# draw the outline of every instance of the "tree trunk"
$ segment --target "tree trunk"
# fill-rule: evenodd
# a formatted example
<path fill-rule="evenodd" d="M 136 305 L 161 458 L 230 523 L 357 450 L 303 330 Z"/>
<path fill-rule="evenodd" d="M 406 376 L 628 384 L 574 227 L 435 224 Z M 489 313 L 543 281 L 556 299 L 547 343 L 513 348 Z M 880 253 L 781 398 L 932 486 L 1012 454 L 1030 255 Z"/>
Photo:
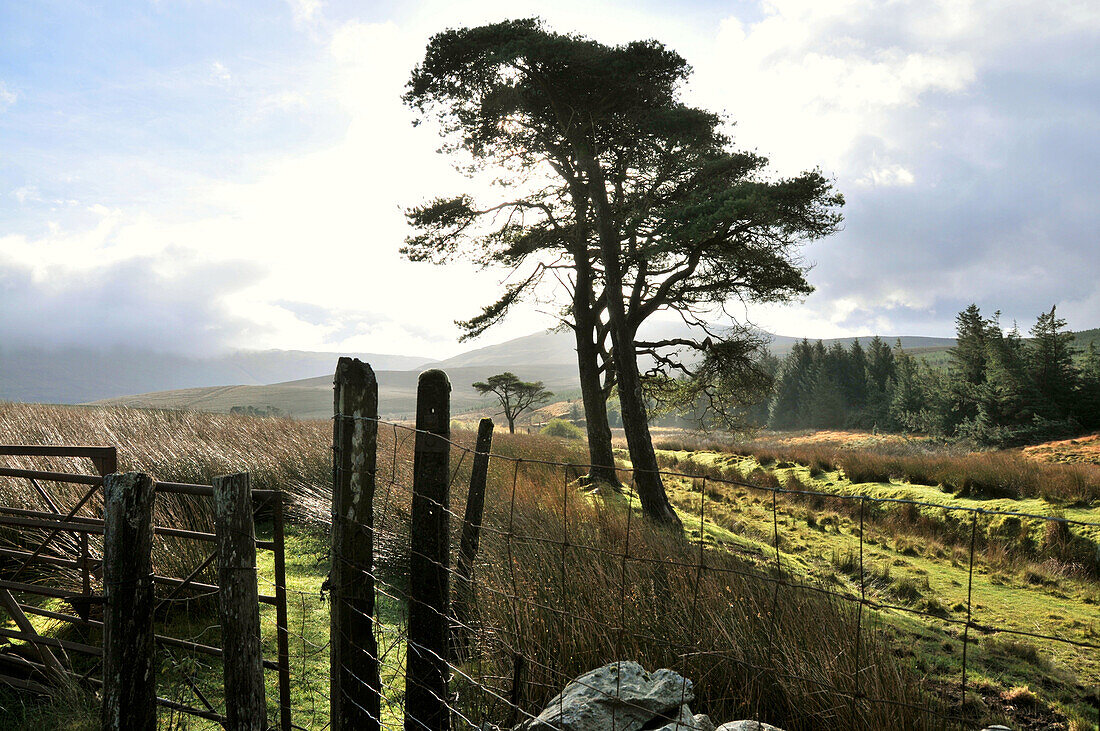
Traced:
<path fill-rule="evenodd" d="M 580 383 L 585 414 L 590 466 L 587 480 L 591 482 L 605 482 L 617 487 L 621 484 L 614 468 L 614 457 L 611 431 L 607 414 L 606 402 L 600 378 L 598 350 L 594 340 L 595 329 L 590 310 L 582 316 L 579 308 L 575 306 L 575 328 Z"/>
<path fill-rule="evenodd" d="M 514 418 L 506 414 L 509 430 L 510 435 L 515 433 L 514 424 Z"/>
<path fill-rule="evenodd" d="M 574 289 L 573 309 L 579 379 L 584 406 L 590 465 L 585 482 L 604 482 L 616 488 L 621 487 L 615 467 L 611 433 L 607 412 L 607 401 L 600 379 L 599 344 L 597 340 L 598 316 L 595 305 L 594 278 L 588 252 L 589 216 L 588 193 L 578 179 L 572 177 L 570 184 L 578 225 L 572 251 L 577 279 Z"/>
<path fill-rule="evenodd" d="M 600 481 L 616 487 L 620 486 L 618 476 L 615 472 L 615 453 L 612 447 L 612 430 L 607 420 L 607 400 L 604 396 L 603 386 L 599 382 L 599 359 L 591 335 L 584 335 L 578 326 L 576 334 L 576 360 L 581 380 L 581 397 L 584 402 L 584 421 L 588 436 L 588 470 L 587 481 Z"/>
<path fill-rule="evenodd" d="M 669 502 L 663 486 L 649 430 L 647 412 L 643 398 L 634 342 L 635 334 L 628 321 L 624 306 L 620 240 L 612 223 L 603 171 L 593 156 L 582 143 L 578 148 L 578 159 L 587 174 L 591 198 L 593 202 L 606 288 L 608 312 L 623 424 L 634 472 L 635 486 L 645 515 L 659 523 L 682 529 L 682 523 Z"/>
<path fill-rule="evenodd" d="M 634 480 L 644 514 L 657 521 L 678 528 L 682 527 L 681 521 L 669 502 L 661 478 L 648 424 L 648 416 L 643 395 L 635 350 L 633 333 L 627 328 L 616 328 L 613 322 L 614 356 L 623 424 L 634 472 Z"/>

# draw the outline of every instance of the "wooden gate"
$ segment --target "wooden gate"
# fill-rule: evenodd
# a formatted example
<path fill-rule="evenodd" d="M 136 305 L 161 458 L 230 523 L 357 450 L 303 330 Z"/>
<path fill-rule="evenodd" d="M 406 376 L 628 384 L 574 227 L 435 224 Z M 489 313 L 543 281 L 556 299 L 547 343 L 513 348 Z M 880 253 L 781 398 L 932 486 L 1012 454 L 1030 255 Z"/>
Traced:
<path fill-rule="evenodd" d="M 0 479 L 28 481 L 41 504 L 37 507 L 11 505 L 10 492 L 0 492 L 0 616 L 7 613 L 16 628 L 0 627 L 0 637 L 13 641 L 0 654 L 0 683 L 45 694 L 62 678 L 86 685 L 99 686 L 103 649 L 100 638 L 103 629 L 102 542 L 104 532 L 102 484 L 105 475 L 118 471 L 116 447 L 0 445 L 0 456 L 44 458 L 84 458 L 92 461 L 96 474 L 0 466 Z M 278 674 L 279 729 L 292 729 L 284 547 L 284 493 L 276 490 L 252 489 L 251 496 L 256 513 L 270 514 L 273 525 L 271 540 L 256 540 L 256 548 L 274 552 L 274 595 L 258 592 L 258 602 L 276 607 L 276 658 L 263 658 L 264 669 Z M 162 540 L 193 541 L 210 545 L 201 552 L 206 557 L 183 576 L 152 575 L 158 607 L 193 596 L 212 596 L 220 587 L 208 579 L 217 563 L 216 533 L 154 524 L 152 534 Z M 225 710 L 217 707 L 190 681 L 193 704 L 158 696 L 160 706 L 225 724 Z M 223 648 L 165 634 L 154 634 L 158 653 L 184 652 L 224 659 Z M 156 482 L 156 495 L 188 496 L 189 501 L 212 501 L 215 489 L 210 485 Z M 31 618 L 36 616 L 81 629 L 97 641 L 80 641 L 41 633 Z"/>

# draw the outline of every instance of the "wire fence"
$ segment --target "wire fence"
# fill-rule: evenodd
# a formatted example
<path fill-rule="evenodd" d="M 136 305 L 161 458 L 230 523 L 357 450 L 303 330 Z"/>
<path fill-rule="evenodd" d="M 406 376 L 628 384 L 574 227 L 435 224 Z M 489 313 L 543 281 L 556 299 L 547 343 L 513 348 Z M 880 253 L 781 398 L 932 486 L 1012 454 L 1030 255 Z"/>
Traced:
<path fill-rule="evenodd" d="M 379 726 L 413 728 L 564 727 L 566 685 L 614 698 L 611 728 L 638 728 L 656 715 L 653 707 L 621 687 L 625 663 L 637 659 L 650 670 L 669 668 L 682 675 L 679 700 L 663 711 L 669 728 L 696 729 L 687 707 L 722 721 L 749 717 L 789 728 L 972 728 L 980 713 L 974 702 L 974 649 L 998 636 L 1062 646 L 1083 657 L 1100 649 L 1096 639 L 995 622 L 975 585 L 992 517 L 1057 522 L 1060 531 L 1100 527 L 1097 522 L 892 497 L 842 494 L 666 470 L 660 476 L 684 485 L 682 534 L 657 528 L 641 515 L 631 469 L 618 469 L 622 486 L 585 485 L 586 465 L 483 450 L 487 472 L 484 516 L 474 516 L 481 538 L 469 570 L 464 572 L 462 538 L 472 520 L 451 507 L 476 474 L 477 448 L 451 440 L 445 428 L 425 430 L 361 415 L 337 414 L 335 422 L 391 432 L 390 449 L 374 459 L 370 564 L 350 567 L 373 581 L 377 599 L 370 617 L 379 665 L 378 678 L 360 677 L 340 692 L 359 698 L 376 691 L 380 702 L 370 716 Z M 957 540 L 953 552 L 965 597 L 952 609 L 893 598 L 872 563 L 869 529 L 900 508 L 951 516 Z M 849 553 L 833 563 L 846 569 L 831 581 L 807 574 L 806 546 L 793 537 L 792 516 L 815 507 L 850 517 Z M 446 445 L 445 482 L 434 494 L 420 490 L 422 444 Z M 914 670 L 912 643 L 937 642 L 947 662 L 939 669 Z M 738 501 L 770 516 L 770 535 L 729 518 Z M 417 511 L 426 509 L 441 528 L 425 543 L 417 533 Z M 610 662 L 616 670 L 615 689 L 580 677 Z M 446 628 L 426 645 L 409 614 Z M 340 728 L 339 704 L 334 704 L 333 728 Z M 344 476 L 337 456 L 336 481 Z"/>

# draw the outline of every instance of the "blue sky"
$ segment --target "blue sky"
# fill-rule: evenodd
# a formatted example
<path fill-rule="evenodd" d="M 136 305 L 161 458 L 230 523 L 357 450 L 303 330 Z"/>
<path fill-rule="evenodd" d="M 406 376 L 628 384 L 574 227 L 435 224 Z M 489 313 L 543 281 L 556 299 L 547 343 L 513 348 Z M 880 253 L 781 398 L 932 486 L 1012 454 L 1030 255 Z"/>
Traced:
<path fill-rule="evenodd" d="M 696 70 L 686 92 L 690 101 L 731 115 L 737 144 L 767 153 L 780 173 L 820 167 L 847 196 L 845 231 L 806 250 L 817 292 L 800 304 L 743 313 L 763 327 L 789 335 L 951 334 L 953 314 L 971 301 L 1027 327 L 1037 313 L 1055 303 L 1074 328 L 1100 327 L 1100 211 L 1100 10 L 1094 2 L 789 0 L 761 2 L 380 2 L 157 0 L 124 3 L 0 2 L 0 342 L 67 345 L 92 342 L 205 352 L 235 348 L 285 348 L 445 354 L 459 350 L 452 321 L 478 311 L 505 274 L 457 264 L 442 270 L 401 261 L 396 252 L 405 234 L 401 207 L 470 186 L 435 150 L 439 141 L 430 128 L 413 129 L 398 96 L 429 35 L 445 27 L 539 14 L 556 30 L 580 32 L 609 43 L 654 36 L 681 52 Z M 483 341 L 498 341 L 546 326 L 548 305 L 535 303 Z M 419 286 L 432 296 L 409 296 Z"/>

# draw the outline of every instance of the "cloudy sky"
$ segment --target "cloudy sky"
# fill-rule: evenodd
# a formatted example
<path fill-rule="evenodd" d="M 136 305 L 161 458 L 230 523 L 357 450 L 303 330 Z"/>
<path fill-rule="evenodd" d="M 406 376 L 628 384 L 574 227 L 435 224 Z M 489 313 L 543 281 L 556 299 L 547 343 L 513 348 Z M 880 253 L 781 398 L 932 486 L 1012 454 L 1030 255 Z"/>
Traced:
<path fill-rule="evenodd" d="M 816 293 L 800 304 L 746 313 L 756 324 L 787 335 L 951 334 L 953 314 L 971 301 L 1028 327 L 1037 313 L 1055 303 L 1074 329 L 1100 327 L 1100 5 L 1094 1 L 783 0 L 720 2 L 558 0 L 553 3 L 434 0 L 406 2 L 155 0 L 109 3 L 0 1 L 0 343 L 140 345 L 175 351 L 212 352 L 229 348 L 284 348 L 445 355 L 461 350 L 452 321 L 472 314 L 489 299 L 504 273 L 455 264 L 444 269 L 401 261 L 397 251 L 406 234 L 401 208 L 469 185 L 436 150 L 439 140 L 430 128 L 414 128 L 398 97 L 429 36 L 443 28 L 539 14 L 555 30 L 579 32 L 608 43 L 655 37 L 682 53 L 696 70 L 685 96 L 694 103 L 729 114 L 739 146 L 766 153 L 781 174 L 819 166 L 847 197 L 845 231 L 806 249 Z M 488 344 L 540 329 L 548 318 L 533 306 L 481 340 Z"/>

